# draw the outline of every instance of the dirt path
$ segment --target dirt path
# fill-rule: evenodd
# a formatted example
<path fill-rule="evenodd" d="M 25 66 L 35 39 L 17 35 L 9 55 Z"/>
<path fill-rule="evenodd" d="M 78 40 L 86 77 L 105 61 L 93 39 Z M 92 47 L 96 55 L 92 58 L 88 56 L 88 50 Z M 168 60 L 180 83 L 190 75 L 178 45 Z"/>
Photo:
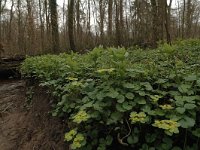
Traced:
<path fill-rule="evenodd" d="M 25 86 L 25 82 L 21 80 L 11 80 L 7 81 L 3 80 L 5 81 L 0 81 L 0 150 L 60 150 L 65 150 L 68 148 L 63 141 L 64 127 L 61 121 L 57 119 L 50 117 L 52 116 L 48 113 L 50 109 L 49 98 L 40 90 L 36 91 L 32 100 L 33 102 L 28 110 L 25 106 L 26 102 L 25 91 L 26 87 Z"/>
<path fill-rule="evenodd" d="M 21 105 L 19 104 L 22 103 L 24 101 L 25 97 L 24 86 L 24 82 L 22 81 L 1 81 L 0 84 L 0 150 L 9 150 L 14 149 L 17 144 L 18 144 L 17 141 L 19 131 L 22 130 L 20 126 L 19 126 L 22 119 L 23 121 L 25 114 L 25 112 L 21 110 L 23 110 Z"/>

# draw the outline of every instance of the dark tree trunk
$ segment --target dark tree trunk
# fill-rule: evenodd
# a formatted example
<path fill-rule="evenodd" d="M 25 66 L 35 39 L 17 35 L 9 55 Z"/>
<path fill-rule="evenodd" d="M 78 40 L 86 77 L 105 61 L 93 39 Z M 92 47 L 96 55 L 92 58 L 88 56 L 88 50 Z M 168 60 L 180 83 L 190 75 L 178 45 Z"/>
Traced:
<path fill-rule="evenodd" d="M 191 38 L 191 34 L 192 20 L 192 1 L 191 0 L 187 0 L 187 11 L 186 15 L 187 13 L 186 18 L 186 32 L 187 38 Z"/>
<path fill-rule="evenodd" d="M 121 46 L 121 37 L 120 22 L 120 11 L 119 4 L 117 0 L 115 0 L 115 5 L 116 9 L 115 7 L 116 11 L 115 21 L 116 33 L 116 46 Z"/>
<path fill-rule="evenodd" d="M 39 11 L 40 25 L 40 31 L 41 45 L 41 49 L 44 50 L 44 23 L 43 19 L 42 6 L 41 0 L 39 0 Z"/>
<path fill-rule="evenodd" d="M 105 10 L 104 5 L 104 1 L 103 0 L 99 0 L 99 4 L 100 18 L 100 44 L 103 44 L 104 46 L 104 8 Z"/>
<path fill-rule="evenodd" d="M 73 32 L 74 26 L 74 14 L 73 16 L 74 12 L 74 7 L 75 1 L 73 0 L 69 0 L 69 4 L 67 5 L 69 5 L 68 12 L 68 28 L 69 38 L 70 46 L 71 50 L 76 51 L 76 49 L 74 39 L 74 30 Z"/>
<path fill-rule="evenodd" d="M 159 41 L 158 37 L 158 33 L 157 20 L 158 19 L 157 14 L 157 7 L 156 0 L 151 0 L 152 14 L 152 32 L 153 30 L 152 34 L 152 38 L 153 42 L 152 40 L 153 47 L 156 47 L 157 45 L 158 39 Z"/>
<path fill-rule="evenodd" d="M 12 0 L 11 3 L 10 16 L 9 29 L 8 42 L 9 40 L 11 44 L 12 42 L 12 38 L 11 33 L 12 35 L 12 26 L 13 14 L 14 0 Z"/>
<path fill-rule="evenodd" d="M 182 38 L 186 37 L 185 36 L 185 7 L 186 3 L 185 0 L 183 0 L 183 7 L 182 20 Z"/>
<path fill-rule="evenodd" d="M 167 0 L 165 0 L 165 27 L 166 31 L 167 43 L 171 45 L 171 41 L 170 28 L 170 22 L 171 12 L 171 8 L 172 0 L 170 0 L 169 6 L 167 3 Z"/>
<path fill-rule="evenodd" d="M 60 52 L 59 51 L 59 39 L 58 24 L 57 9 L 57 5 L 56 0 L 49 0 L 50 4 L 51 19 L 52 35 L 52 48 L 54 53 Z"/>
<path fill-rule="evenodd" d="M 111 42 L 112 38 L 112 17 L 113 13 L 112 15 L 113 11 L 113 0 L 109 0 L 108 9 L 108 35 L 110 40 L 108 41 Z"/>

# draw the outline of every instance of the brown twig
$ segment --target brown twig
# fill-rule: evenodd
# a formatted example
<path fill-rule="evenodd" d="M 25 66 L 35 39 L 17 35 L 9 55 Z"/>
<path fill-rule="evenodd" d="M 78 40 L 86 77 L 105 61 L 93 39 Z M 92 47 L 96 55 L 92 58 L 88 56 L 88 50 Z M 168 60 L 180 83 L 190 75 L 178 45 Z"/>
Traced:
<path fill-rule="evenodd" d="M 125 139 L 130 135 L 132 131 L 128 122 L 126 118 L 126 122 L 129 129 L 129 133 L 122 138 L 120 138 L 120 133 L 118 133 L 117 138 L 118 138 L 118 142 L 123 145 L 126 146 L 128 146 L 128 144 L 124 142 L 124 138 Z"/>

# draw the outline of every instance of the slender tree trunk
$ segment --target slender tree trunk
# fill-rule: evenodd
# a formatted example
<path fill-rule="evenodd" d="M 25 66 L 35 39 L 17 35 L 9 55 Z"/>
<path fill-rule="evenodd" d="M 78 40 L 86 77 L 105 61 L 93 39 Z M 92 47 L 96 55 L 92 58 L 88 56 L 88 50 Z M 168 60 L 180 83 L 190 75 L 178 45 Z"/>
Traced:
<path fill-rule="evenodd" d="M 177 12 L 178 16 L 178 29 L 177 33 L 179 33 L 177 35 L 180 39 L 181 35 L 181 17 L 180 4 L 178 0 L 177 4 L 178 6 L 177 10 L 178 8 L 178 14 Z"/>
<path fill-rule="evenodd" d="M 104 3 L 103 5 L 104 1 L 103 0 L 99 0 L 99 4 L 100 18 L 100 44 L 104 44 Z"/>
<path fill-rule="evenodd" d="M 88 5 L 87 16 L 88 20 L 87 23 L 87 35 L 90 35 L 91 29 L 91 11 L 90 0 L 88 0 Z"/>
<path fill-rule="evenodd" d="M 11 36 L 12 32 L 12 26 L 13 14 L 14 0 L 12 0 L 11 3 L 10 16 L 9 30 L 8 40 L 9 40 L 11 44 L 12 42 L 12 34 Z"/>
<path fill-rule="evenodd" d="M 76 9 L 76 14 L 77 28 L 77 36 L 79 36 L 80 32 L 80 0 L 77 0 Z"/>
<path fill-rule="evenodd" d="M 39 0 L 39 10 L 40 24 L 40 31 L 41 45 L 41 49 L 44 50 L 44 23 L 43 19 L 42 6 L 41 0 Z"/>
<path fill-rule="evenodd" d="M 167 43 L 171 45 L 171 41 L 170 28 L 170 22 L 171 12 L 171 8 L 172 0 L 170 0 L 169 6 L 167 3 L 167 0 L 165 0 L 165 25 L 166 31 Z"/>
<path fill-rule="evenodd" d="M 122 42 L 121 44 L 121 37 L 120 22 L 120 7 L 119 9 L 120 6 L 118 2 L 118 0 L 115 0 L 115 5 L 116 9 L 115 7 L 116 11 L 115 21 L 116 33 L 116 46 L 121 46 Z"/>
<path fill-rule="evenodd" d="M 2 35 L 2 10 L 3 12 L 2 5 L 2 0 L 0 0 L 0 43 L 1 45 Z"/>
<path fill-rule="evenodd" d="M 109 45 L 111 43 L 112 39 L 112 28 L 113 24 L 112 26 L 113 16 L 112 18 L 113 12 L 113 0 L 109 0 L 108 5 L 108 34 L 107 32 L 109 39 Z"/>
<path fill-rule="evenodd" d="M 76 28 L 76 38 L 78 42 L 77 43 L 77 47 L 79 43 L 79 48 L 82 44 L 81 43 L 81 38 L 82 40 L 81 35 L 80 30 L 81 32 L 80 25 L 80 0 L 77 0 L 76 7 L 76 23 L 77 21 Z"/>
<path fill-rule="evenodd" d="M 164 34 L 165 36 L 164 32 L 165 34 L 164 30 L 166 18 L 166 0 L 158 0 L 157 3 L 157 8 L 158 6 L 157 11 L 157 21 L 158 35 L 158 39 L 162 41 L 163 43 L 164 39 Z"/>
<path fill-rule="evenodd" d="M 50 4 L 51 18 L 52 35 L 52 48 L 54 53 L 58 53 L 60 48 L 59 43 L 59 39 L 58 24 L 57 9 L 57 5 L 56 0 L 50 0 Z"/>
<path fill-rule="evenodd" d="M 2 1 L 4 0 L 0 0 L 0 43 L 2 39 L 2 13 L 6 5 L 7 1 L 7 0 Z M 3 4 L 3 2 L 4 2 L 4 3 Z"/>
<path fill-rule="evenodd" d="M 25 55 L 26 53 L 27 55 L 26 50 L 24 47 L 25 43 L 24 44 L 23 31 L 22 19 L 21 6 L 21 0 L 18 0 L 17 2 L 17 6 L 18 18 L 18 22 L 17 20 L 18 24 L 18 41 L 17 39 L 18 43 L 18 48 L 19 50 L 23 50 Z"/>
<path fill-rule="evenodd" d="M 191 5 L 191 0 L 187 0 L 187 4 L 186 19 L 186 32 L 187 38 L 190 38 L 191 36 L 191 31 L 192 21 L 191 17 L 192 13 L 192 7 L 191 9 L 192 5 L 191 7 L 192 3 Z"/>
<path fill-rule="evenodd" d="M 35 41 L 34 36 L 34 24 L 32 10 L 32 2 L 30 0 L 26 0 L 27 4 L 28 18 L 28 28 L 27 26 L 28 30 L 28 48 L 29 52 L 33 52 L 34 50 L 33 45 L 34 47 L 34 39 Z"/>
<path fill-rule="evenodd" d="M 119 2 L 119 10 L 120 24 L 119 23 L 120 28 L 119 26 L 121 35 L 120 43 L 124 43 L 124 14 L 123 10 L 124 12 L 123 6 L 124 8 L 123 3 L 125 1 L 121 0 Z"/>
<path fill-rule="evenodd" d="M 69 0 L 69 4 L 67 5 L 69 5 L 68 12 L 68 30 L 69 36 L 70 46 L 71 50 L 76 51 L 76 49 L 74 39 L 74 30 L 73 32 L 74 26 L 74 14 L 73 16 L 74 12 L 74 4 L 75 4 L 74 0 Z"/>
<path fill-rule="evenodd" d="M 186 37 L 185 36 L 185 7 L 186 3 L 185 0 L 183 0 L 183 7 L 182 20 L 182 38 Z"/>
<path fill-rule="evenodd" d="M 152 37 L 153 43 L 152 41 L 153 47 L 155 47 L 157 46 L 157 41 L 159 40 L 158 37 L 157 20 L 157 7 L 156 0 L 151 0 L 152 14 L 153 19 L 152 20 L 152 26 L 153 32 Z"/>
<path fill-rule="evenodd" d="M 1 32 L 2 28 L 2 23 L 1 25 L 2 21 L 2 15 L 3 9 L 2 0 L 0 0 L 0 63 L 1 63 L 4 52 L 5 52 L 4 49 L 2 42 L 2 30 Z"/>
<path fill-rule="evenodd" d="M 53 48 L 52 47 L 50 43 L 51 43 L 51 36 L 50 32 L 51 34 L 50 25 L 50 20 L 49 13 L 50 15 L 49 10 L 49 6 L 48 8 L 49 4 L 48 1 L 50 0 L 45 0 L 44 3 L 45 18 L 46 24 L 45 23 L 46 29 L 46 34 L 45 32 L 46 38 L 47 45 L 46 43 L 47 46 L 48 44 L 48 48 L 49 50 Z"/>

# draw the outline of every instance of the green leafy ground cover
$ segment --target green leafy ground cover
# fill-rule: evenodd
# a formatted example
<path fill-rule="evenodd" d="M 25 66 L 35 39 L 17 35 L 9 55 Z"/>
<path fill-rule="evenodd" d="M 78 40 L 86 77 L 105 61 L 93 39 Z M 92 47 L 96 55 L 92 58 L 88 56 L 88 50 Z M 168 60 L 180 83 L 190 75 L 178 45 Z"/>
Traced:
<path fill-rule="evenodd" d="M 179 41 L 170 46 L 166 44 L 162 45 L 157 49 L 153 50 L 132 49 L 126 50 L 122 48 L 110 48 L 104 49 L 100 47 L 95 49 L 87 54 L 81 55 L 73 53 L 69 54 L 51 55 L 47 55 L 27 58 L 23 64 L 21 69 L 24 76 L 28 78 L 33 78 L 40 81 L 40 85 L 48 87 L 57 100 L 54 107 L 53 116 L 62 117 L 66 119 L 69 130 L 66 130 L 65 139 L 70 145 L 71 149 L 90 150 L 121 149 L 156 150 L 179 150 L 183 149 L 190 150 L 199 150 L 200 123 L 200 40 L 188 40 L 186 41 Z"/>

